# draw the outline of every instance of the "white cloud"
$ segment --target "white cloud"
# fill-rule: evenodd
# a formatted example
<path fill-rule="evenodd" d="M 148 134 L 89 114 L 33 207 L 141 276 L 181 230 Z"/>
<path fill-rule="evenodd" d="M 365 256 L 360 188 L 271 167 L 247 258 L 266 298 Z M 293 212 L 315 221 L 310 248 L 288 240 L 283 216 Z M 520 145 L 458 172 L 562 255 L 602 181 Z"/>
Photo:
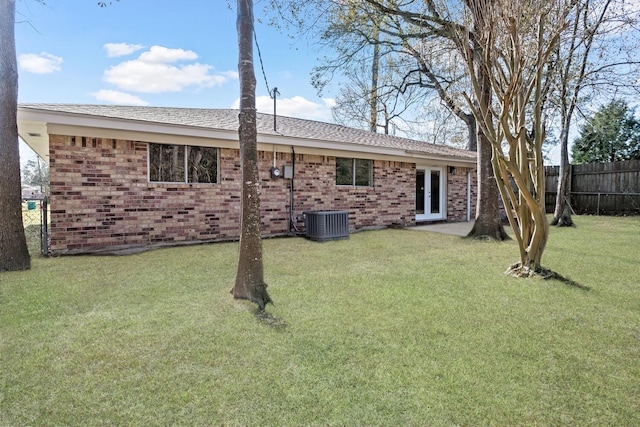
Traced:
<path fill-rule="evenodd" d="M 107 56 L 111 58 L 129 55 L 144 48 L 145 46 L 137 44 L 119 43 L 108 43 L 103 46 L 107 52 Z"/>
<path fill-rule="evenodd" d="M 301 96 L 295 96 L 291 98 L 278 98 L 276 105 L 278 115 L 286 116 L 305 119 L 330 122 L 332 119 L 331 107 L 335 105 L 335 100 L 328 98 L 323 98 L 321 103 L 312 102 Z M 259 112 L 273 114 L 273 100 L 268 96 L 260 96 L 256 98 L 256 107 Z M 238 109 L 240 102 L 238 98 L 230 108 Z"/>
<path fill-rule="evenodd" d="M 182 61 L 193 61 L 199 57 L 193 52 L 180 49 L 171 49 L 160 46 L 154 46 L 142 53 L 137 59 L 126 61 L 111 67 L 104 72 L 104 80 L 123 90 L 144 93 L 178 92 L 187 87 L 211 87 L 223 85 L 231 80 L 237 79 L 238 75 L 235 71 L 213 73 L 213 66 L 198 63 L 186 64 L 173 64 Z"/>
<path fill-rule="evenodd" d="M 172 49 L 161 46 L 152 46 L 149 50 L 141 54 L 138 60 L 147 63 L 174 63 L 183 60 L 187 61 L 191 60 L 195 60 L 199 57 L 194 51 L 186 51 L 182 49 Z"/>
<path fill-rule="evenodd" d="M 147 106 L 149 103 L 138 97 L 127 93 L 111 90 L 101 90 L 90 94 L 100 101 L 104 101 L 115 104 L 122 105 Z"/>
<path fill-rule="evenodd" d="M 26 71 L 37 74 L 47 74 L 52 73 L 61 69 L 60 65 L 62 64 L 63 60 L 62 58 L 45 52 L 38 54 L 23 54 L 18 57 L 18 62 L 21 68 Z"/>
<path fill-rule="evenodd" d="M 331 109 L 336 106 L 336 102 L 335 99 L 331 98 L 322 98 L 323 102 L 325 106 Z"/>

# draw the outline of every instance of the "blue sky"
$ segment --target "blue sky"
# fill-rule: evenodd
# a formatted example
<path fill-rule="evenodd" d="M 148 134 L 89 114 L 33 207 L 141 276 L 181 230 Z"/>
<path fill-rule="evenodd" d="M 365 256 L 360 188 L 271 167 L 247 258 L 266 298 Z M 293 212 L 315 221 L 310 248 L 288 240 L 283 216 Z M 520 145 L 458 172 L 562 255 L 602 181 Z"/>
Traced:
<path fill-rule="evenodd" d="M 43 5 L 35 0 L 17 0 L 16 41 L 19 70 L 19 103 L 83 103 L 213 108 L 237 108 L 239 98 L 237 41 L 235 0 L 195 0 L 173 1 L 129 0 L 113 1 L 109 7 L 100 8 L 95 0 L 68 1 L 48 0 Z M 255 3 L 256 31 L 269 86 L 279 88 L 278 114 L 331 122 L 332 93 L 328 90 L 321 99 L 310 83 L 310 72 L 323 54 L 309 39 L 294 39 L 261 21 L 264 13 L 261 1 Z M 258 51 L 254 48 L 258 111 L 272 113 L 273 103 L 269 96 L 259 62 Z M 21 142 L 22 159 L 35 158 Z M 552 164 L 559 160 L 559 149 L 551 149 Z"/>
<path fill-rule="evenodd" d="M 173 1 L 129 0 L 112 1 L 110 7 L 100 8 L 95 0 L 68 1 L 48 0 L 43 5 L 35 0 L 17 0 L 16 41 L 19 70 L 19 103 L 80 103 L 215 108 L 237 108 L 239 96 L 237 69 L 238 56 L 235 0 L 195 0 Z M 256 1 L 254 8 L 257 36 L 269 86 L 279 88 L 278 114 L 324 121 L 332 121 L 331 108 L 334 94 L 329 90 L 320 98 L 310 82 L 311 71 L 323 55 L 310 40 L 296 39 L 265 23 L 262 2 Z M 257 106 L 259 111 L 271 113 L 273 108 L 261 69 L 257 50 L 254 46 L 255 71 L 257 82 Z M 35 157 L 29 148 L 21 142 L 22 162 Z"/>
<path fill-rule="evenodd" d="M 19 84 L 19 102 L 95 103 L 185 107 L 228 108 L 237 106 L 239 90 L 237 74 L 237 42 L 235 1 L 219 0 L 193 0 L 160 2 L 147 0 L 124 0 L 112 3 L 110 7 L 101 8 L 92 0 L 75 1 L 49 0 L 43 5 L 32 0 L 22 0 L 17 3 L 16 43 L 20 77 Z M 330 120 L 332 100 L 319 98 L 310 83 L 310 72 L 318 55 L 310 49 L 307 42 L 294 40 L 270 26 L 257 22 L 256 30 L 269 85 L 278 87 L 280 94 L 278 113 L 320 120 Z M 258 59 L 257 50 L 254 50 L 256 66 L 258 109 L 270 113 L 272 108 Z M 258 21 L 263 11 L 260 5 L 256 5 L 255 14 Z"/>

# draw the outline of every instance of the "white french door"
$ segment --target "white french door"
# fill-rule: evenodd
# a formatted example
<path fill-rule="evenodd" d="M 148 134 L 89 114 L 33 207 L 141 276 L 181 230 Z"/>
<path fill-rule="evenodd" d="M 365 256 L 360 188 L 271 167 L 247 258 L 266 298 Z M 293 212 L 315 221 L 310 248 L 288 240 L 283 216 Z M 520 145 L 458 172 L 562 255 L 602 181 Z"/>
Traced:
<path fill-rule="evenodd" d="M 444 219 L 444 204 L 445 197 L 444 176 L 444 169 L 436 167 L 418 167 L 416 171 L 416 221 L 435 220 Z"/>

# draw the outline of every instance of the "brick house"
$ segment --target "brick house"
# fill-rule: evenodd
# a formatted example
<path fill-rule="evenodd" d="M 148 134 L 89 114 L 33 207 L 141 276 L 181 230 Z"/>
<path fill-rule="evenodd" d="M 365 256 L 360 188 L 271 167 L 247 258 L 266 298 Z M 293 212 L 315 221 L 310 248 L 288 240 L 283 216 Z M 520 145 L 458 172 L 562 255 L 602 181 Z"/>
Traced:
<path fill-rule="evenodd" d="M 50 164 L 50 254 L 55 255 L 83 253 L 184 243 L 232 240 L 239 237 L 241 165 L 238 146 L 238 110 L 53 104 L 20 104 L 18 110 L 18 124 L 20 137 Z M 476 154 L 468 151 L 393 136 L 376 134 L 327 123 L 278 116 L 274 129 L 274 116 L 258 113 L 258 141 L 263 235 L 267 237 L 304 233 L 303 213 L 309 211 L 348 211 L 348 224 L 351 231 L 392 226 L 410 226 L 427 221 L 467 221 L 474 218 L 476 198 Z"/>

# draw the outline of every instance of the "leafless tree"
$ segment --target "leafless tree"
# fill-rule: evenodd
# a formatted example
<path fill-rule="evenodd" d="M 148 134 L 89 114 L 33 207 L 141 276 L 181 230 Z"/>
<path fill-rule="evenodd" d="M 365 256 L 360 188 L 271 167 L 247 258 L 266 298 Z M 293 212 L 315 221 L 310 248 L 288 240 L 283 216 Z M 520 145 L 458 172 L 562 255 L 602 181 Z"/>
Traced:
<path fill-rule="evenodd" d="M 508 217 L 520 249 L 520 262 L 509 269 L 512 275 L 525 276 L 542 273 L 541 259 L 548 239 L 548 224 L 545 213 L 545 183 L 542 147 L 546 132 L 545 103 L 551 90 L 554 63 L 551 59 L 556 50 L 562 33 L 570 21 L 577 0 L 466 0 L 468 12 L 478 24 L 473 34 L 458 30 L 459 42 L 470 72 L 474 94 L 467 97 L 468 101 L 484 134 L 491 144 L 493 168 L 497 184 L 508 211 Z M 479 102 L 487 89 L 492 93 L 495 102 Z M 478 79 L 481 74 L 487 82 Z"/>
<path fill-rule="evenodd" d="M 571 126 L 574 121 L 575 113 L 586 100 L 608 93 L 614 97 L 635 88 L 637 96 L 638 87 L 640 56 L 637 51 L 640 34 L 634 27 L 638 22 L 638 8 L 629 10 L 633 6 L 619 0 L 580 0 L 576 3 L 571 22 L 563 33 L 551 60 L 555 62 L 554 72 L 555 92 L 550 98 L 557 111 L 559 133 L 560 155 L 559 175 L 554 213 L 552 224 L 559 226 L 573 226 L 570 204 L 570 166 L 568 145 Z"/>
<path fill-rule="evenodd" d="M 310 0 L 304 3 L 295 3 L 290 0 L 271 0 L 271 4 L 283 14 L 285 10 L 292 19 L 293 25 L 308 31 L 310 27 L 331 28 L 333 22 L 339 21 L 334 17 L 346 13 L 353 24 L 344 31 L 331 32 L 323 41 L 332 41 L 329 46 L 338 53 L 332 58 L 326 59 L 321 69 L 331 78 L 337 71 L 348 69 L 357 57 L 367 46 L 380 45 L 390 52 L 402 58 L 403 67 L 396 77 L 393 87 L 396 93 L 402 93 L 409 88 L 421 88 L 430 93 L 436 92 L 444 106 L 465 123 L 469 132 L 469 148 L 478 150 L 478 195 L 475 224 L 470 236 L 475 237 L 487 236 L 499 240 L 508 239 L 501 222 L 500 199 L 491 168 L 491 149 L 476 125 L 476 119 L 470 111 L 464 111 L 465 105 L 450 89 L 459 76 L 451 78 L 450 59 L 443 65 L 449 69 L 445 75 L 437 62 L 431 60 L 439 56 L 432 50 L 424 47 L 445 45 L 450 51 L 458 49 L 454 42 L 455 29 L 462 24 L 451 21 L 434 2 L 411 1 L 401 2 L 374 0 L 359 1 L 351 0 Z M 375 20 L 370 16 L 382 16 L 384 24 L 377 28 L 378 32 L 373 32 L 366 26 Z M 373 39 L 370 34 L 379 34 L 379 38 Z"/>
<path fill-rule="evenodd" d="M 381 13 L 398 18 L 398 25 L 393 28 L 393 33 L 400 41 L 400 45 L 416 60 L 419 78 L 417 83 L 436 91 L 442 102 L 452 113 L 466 124 L 469 136 L 469 148 L 476 148 L 478 155 L 478 191 L 475 224 L 468 236 L 477 238 L 488 237 L 498 240 L 504 240 L 509 238 L 502 225 L 500 197 L 495 181 L 491 160 L 492 154 L 491 145 L 477 123 L 477 118 L 465 103 L 458 98 L 459 88 L 455 83 L 459 81 L 460 77 L 451 78 L 451 72 L 442 74 L 442 64 L 434 61 L 433 57 L 442 58 L 443 54 L 434 54 L 435 46 L 442 46 L 460 62 L 461 46 L 458 34 L 463 33 L 473 35 L 483 16 L 468 16 L 466 3 L 456 2 L 420 1 L 409 1 L 401 3 L 377 0 L 365 0 L 368 4 L 374 7 Z M 474 73 L 476 80 L 482 84 L 485 89 L 472 95 L 482 97 L 474 100 L 474 105 L 480 103 L 491 103 L 492 94 L 483 68 L 475 68 Z M 476 38 L 470 37 L 471 48 L 477 55 L 480 51 L 480 46 L 474 45 Z M 452 60 L 448 59 L 445 63 L 445 68 L 451 68 Z M 469 82 L 469 74 L 464 72 L 464 82 Z M 476 61 L 475 54 L 469 60 Z M 405 28 L 400 22 L 407 24 Z"/>
<path fill-rule="evenodd" d="M 390 133 L 392 129 L 404 132 L 408 127 L 407 113 L 424 98 L 424 94 L 414 90 L 411 86 L 399 87 L 404 67 L 403 59 L 385 37 L 384 27 L 390 24 L 384 15 L 377 13 L 375 9 L 360 1 L 314 1 L 319 9 L 322 2 L 325 6 L 324 11 L 326 15 L 317 29 L 319 45 L 325 47 L 329 53 L 322 58 L 321 64 L 314 67 L 312 81 L 319 93 L 323 92 L 329 84 L 338 88 L 338 94 L 335 98 L 336 103 L 333 109 L 334 120 L 339 123 L 376 132 Z"/>

